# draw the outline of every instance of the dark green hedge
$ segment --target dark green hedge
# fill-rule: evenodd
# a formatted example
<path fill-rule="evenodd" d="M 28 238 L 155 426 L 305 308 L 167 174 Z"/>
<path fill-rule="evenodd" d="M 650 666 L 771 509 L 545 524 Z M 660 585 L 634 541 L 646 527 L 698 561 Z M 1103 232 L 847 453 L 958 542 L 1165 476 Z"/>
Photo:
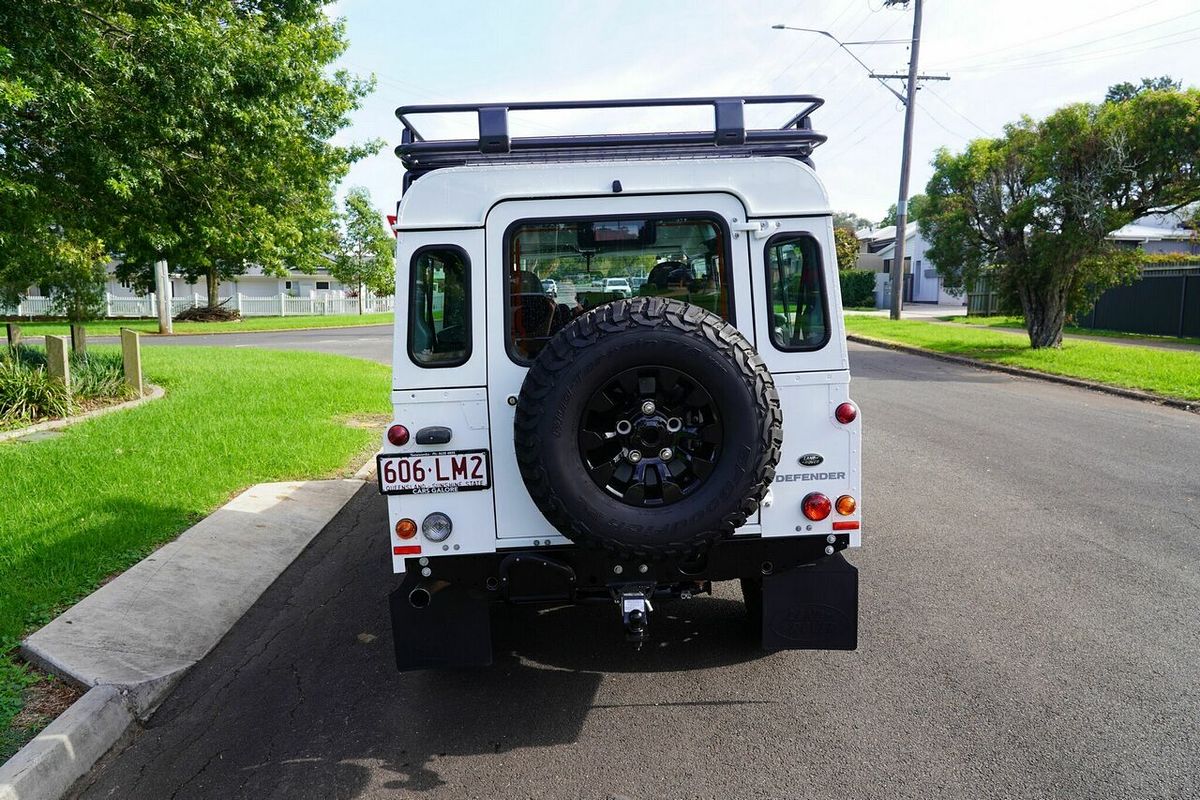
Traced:
<path fill-rule="evenodd" d="M 874 307 L 875 272 L 860 270 L 841 270 L 839 274 L 843 306 L 851 307 Z"/>

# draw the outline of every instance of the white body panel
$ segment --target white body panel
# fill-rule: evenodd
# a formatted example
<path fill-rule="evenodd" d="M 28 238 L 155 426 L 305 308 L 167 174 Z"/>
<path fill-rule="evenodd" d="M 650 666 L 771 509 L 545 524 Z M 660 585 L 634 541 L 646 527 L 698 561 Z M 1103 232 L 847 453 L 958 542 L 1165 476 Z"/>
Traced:
<path fill-rule="evenodd" d="M 777 384 L 783 412 L 784 443 L 775 482 L 758 515 L 737 531 L 737 536 L 825 536 L 835 521 L 858 522 L 861 512 L 810 524 L 799 511 L 802 498 L 811 491 L 861 498 L 860 421 L 844 426 L 833 418 L 834 409 L 849 398 L 849 374 L 830 213 L 824 190 L 812 169 L 787 157 L 710 160 L 612 162 L 451 168 L 428 173 L 411 186 L 399 207 L 393 393 L 394 420 L 415 433 L 424 426 L 443 425 L 454 430 L 449 444 L 394 446 L 384 441 L 384 453 L 489 449 L 493 485 L 485 490 L 440 494 L 388 496 L 391 547 L 421 547 L 420 553 L 393 554 L 394 571 L 404 572 L 406 557 L 495 552 L 498 548 L 536 548 L 571 543 L 551 527 L 530 499 L 517 468 L 513 440 L 514 404 L 527 370 L 507 355 L 503 241 L 506 229 L 518 219 L 705 212 L 721 218 L 730 238 L 732 304 L 735 324 L 762 355 Z M 469 257 L 471 353 L 463 365 L 446 368 L 421 368 L 408 354 L 409 267 L 414 253 L 428 245 L 454 245 Z M 808 352 L 782 352 L 770 342 L 764 250 L 773 235 L 791 232 L 809 233 L 821 247 L 830 336 L 823 348 Z M 399 539 L 394 532 L 400 518 L 422 519 L 435 510 L 450 515 L 455 531 L 445 543 Z M 823 457 L 819 467 L 800 466 L 798 459 L 812 453 Z M 851 546 L 859 545 L 858 530 L 850 532 Z M 622 193 L 613 193 L 613 180 L 621 181 Z"/>

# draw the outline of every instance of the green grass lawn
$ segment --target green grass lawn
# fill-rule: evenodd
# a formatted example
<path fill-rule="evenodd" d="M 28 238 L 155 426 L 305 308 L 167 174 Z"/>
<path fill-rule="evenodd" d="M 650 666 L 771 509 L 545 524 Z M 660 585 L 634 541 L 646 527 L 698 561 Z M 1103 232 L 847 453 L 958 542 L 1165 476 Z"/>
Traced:
<path fill-rule="evenodd" d="M 1200 345 L 1200 338 L 1164 336 L 1085 328 L 1069 325 L 1064 327 L 1064 333 L 1111 338 L 1143 339 L 1151 341 L 1192 344 Z M 985 317 L 972 316 L 968 317 L 948 317 L 944 319 L 958 323 L 983 327 L 1013 328 L 1024 329 L 1025 325 L 1023 317 L 1019 316 L 999 316 Z"/>
<path fill-rule="evenodd" d="M 272 317 L 248 317 L 236 322 L 175 322 L 172 327 L 175 334 L 200 334 L 257 331 L 289 330 L 305 328 L 322 328 L 353 327 L 365 325 L 392 324 L 394 317 L 391 312 L 356 315 L 347 315 Z M 121 328 L 129 328 L 143 333 L 158 334 L 158 320 L 134 319 L 125 320 L 107 319 L 84 324 L 88 336 L 118 335 Z M 25 337 L 69 334 L 69 325 L 64 322 L 23 322 L 15 319 Z"/>
<path fill-rule="evenodd" d="M 142 350 L 147 379 L 167 389 L 166 398 L 72 426 L 59 438 L 32 443 L 0 443 L 0 473 L 4 499 L 0 523 L 0 750 L 1 762 L 30 734 L 10 726 L 22 703 L 22 689 L 34 678 L 13 658 L 18 639 L 94 589 L 105 577 L 125 569 L 215 509 L 240 490 L 258 482 L 336 476 L 376 446 L 388 408 L 389 370 L 383 365 L 340 356 L 247 349 L 175 347 Z M 373 419 L 374 425 L 346 423 Z"/>
<path fill-rule="evenodd" d="M 1065 340 L 1062 349 L 1030 349 L 1027 335 L 972 327 L 906 320 L 896 321 L 880 317 L 846 316 L 845 321 L 848 332 L 882 340 L 1009 365 L 1147 391 L 1165 396 L 1200 401 L 1200 354 L 1178 351 L 1077 340 Z"/>

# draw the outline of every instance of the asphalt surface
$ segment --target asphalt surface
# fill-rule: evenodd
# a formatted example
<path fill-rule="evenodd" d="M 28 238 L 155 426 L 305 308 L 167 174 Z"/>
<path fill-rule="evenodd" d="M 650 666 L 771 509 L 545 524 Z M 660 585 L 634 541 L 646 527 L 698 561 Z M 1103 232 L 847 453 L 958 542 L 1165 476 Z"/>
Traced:
<path fill-rule="evenodd" d="M 488 670 L 397 674 L 392 667 L 385 597 L 396 582 L 389 572 L 383 502 L 366 486 L 201 665 L 191 672 L 127 749 L 101 763 L 81 789 L 84 798 L 1048 798 L 1200 797 L 1200 415 L 855 344 L 853 395 L 862 407 L 865 430 L 865 547 L 847 554 L 862 572 L 859 651 L 758 653 L 747 631 L 735 585 L 719 585 L 716 597 L 664 604 L 653 615 L 654 646 L 635 654 L 622 641 L 615 609 L 498 609 L 494 624 L 497 663 Z"/>
<path fill-rule="evenodd" d="M 224 346 L 236 348 L 250 347 L 289 350 L 313 350 L 370 359 L 391 364 L 392 324 L 367 326 L 266 332 L 217 334 L 196 334 L 165 336 L 144 336 L 140 339 L 142 346 Z M 119 337 L 89 337 L 89 341 L 100 343 L 119 343 Z"/>

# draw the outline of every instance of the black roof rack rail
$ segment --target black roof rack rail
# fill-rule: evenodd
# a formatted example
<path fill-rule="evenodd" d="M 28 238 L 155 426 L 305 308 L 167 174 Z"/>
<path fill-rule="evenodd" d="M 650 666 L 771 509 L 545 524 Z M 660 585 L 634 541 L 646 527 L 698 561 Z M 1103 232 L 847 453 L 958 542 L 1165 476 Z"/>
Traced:
<path fill-rule="evenodd" d="M 722 158 L 758 155 L 785 156 L 807 161 L 813 149 L 828 138 L 812 130 L 810 116 L 825 100 L 811 95 L 751 96 L 631 99 L 623 100 L 417 105 L 401 106 L 395 112 L 403 127 L 401 142 L 394 150 L 409 171 L 406 184 L 419 175 L 444 167 L 481 164 L 542 163 L 585 160 L 676 158 Z M 677 131 L 517 137 L 510 136 L 508 116 L 510 111 L 577 110 L 712 106 L 715 120 L 712 131 Z M 426 140 L 411 120 L 420 115 L 476 113 L 478 122 L 478 139 Z M 745 105 L 798 105 L 802 106 L 780 128 L 746 129 L 744 119 Z"/>

